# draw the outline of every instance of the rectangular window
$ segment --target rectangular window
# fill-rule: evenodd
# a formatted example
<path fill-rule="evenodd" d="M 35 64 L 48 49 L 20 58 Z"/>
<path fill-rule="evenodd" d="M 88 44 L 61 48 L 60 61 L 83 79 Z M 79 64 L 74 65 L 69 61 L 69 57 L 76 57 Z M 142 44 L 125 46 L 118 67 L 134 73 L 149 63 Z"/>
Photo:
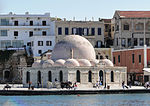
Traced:
<path fill-rule="evenodd" d="M 45 26 L 46 26 L 46 21 L 42 21 L 42 25 Z"/>
<path fill-rule="evenodd" d="M 18 26 L 18 21 L 14 21 L 14 26 Z"/>
<path fill-rule="evenodd" d="M 8 26 L 9 24 L 9 20 L 7 19 L 1 19 L 1 25 L 4 26 Z"/>
<path fill-rule="evenodd" d="M 33 35 L 33 31 L 30 31 L 29 33 L 29 37 L 32 37 Z"/>
<path fill-rule="evenodd" d="M 138 45 L 138 41 L 137 38 L 134 38 L 134 46 L 137 46 Z"/>
<path fill-rule="evenodd" d="M 89 36 L 89 29 L 87 28 L 83 28 L 83 34 L 87 36 L 88 34 Z"/>
<path fill-rule="evenodd" d="M 116 31 L 119 31 L 119 25 L 116 26 Z"/>
<path fill-rule="evenodd" d="M 14 36 L 18 36 L 18 31 L 14 31 Z"/>
<path fill-rule="evenodd" d="M 7 30 L 1 30 L 1 35 L 0 36 L 7 36 Z"/>
<path fill-rule="evenodd" d="M 146 38 L 146 45 L 149 46 L 150 46 L 150 38 Z"/>
<path fill-rule="evenodd" d="M 124 38 L 122 38 L 121 41 L 123 47 L 125 47 L 126 43 L 126 39 Z"/>
<path fill-rule="evenodd" d="M 42 50 L 38 50 L 38 54 L 42 54 Z"/>
<path fill-rule="evenodd" d="M 131 38 L 128 38 L 128 47 L 132 46 L 131 45 Z"/>
<path fill-rule="evenodd" d="M 124 25 L 124 30 L 129 30 L 129 25 Z"/>
<path fill-rule="evenodd" d="M 46 41 L 46 46 L 51 46 L 52 45 L 52 41 Z"/>
<path fill-rule="evenodd" d="M 91 28 L 91 35 L 95 35 L 95 28 Z"/>
<path fill-rule="evenodd" d="M 101 35 L 101 28 L 98 28 L 98 35 Z"/>
<path fill-rule="evenodd" d="M 45 36 L 47 35 L 46 31 L 42 31 L 42 35 Z"/>
<path fill-rule="evenodd" d="M 117 45 L 118 47 L 118 42 L 119 44 L 118 39 L 118 38 L 116 38 Z"/>
<path fill-rule="evenodd" d="M 143 46 L 144 44 L 144 39 L 142 38 L 141 37 L 139 42 L 140 46 Z"/>
<path fill-rule="evenodd" d="M 10 47 L 11 45 L 11 41 L 9 40 L 1 40 L 0 45 L 1 49 L 2 48 Z"/>
<path fill-rule="evenodd" d="M 30 21 L 30 26 L 33 26 L 33 21 Z"/>
<path fill-rule="evenodd" d="M 141 63 L 141 55 L 139 55 L 139 63 Z"/>
<path fill-rule="evenodd" d="M 120 63 L 120 55 L 118 55 L 118 63 Z"/>
<path fill-rule="evenodd" d="M 15 48 L 19 48 L 23 47 L 24 43 L 22 40 L 13 40 L 12 42 L 12 46 Z"/>
<path fill-rule="evenodd" d="M 113 63 L 116 64 L 115 59 L 115 57 L 113 57 Z"/>
<path fill-rule="evenodd" d="M 38 41 L 38 46 L 43 46 L 43 41 Z"/>
<path fill-rule="evenodd" d="M 62 28 L 60 27 L 58 27 L 58 35 L 62 35 Z"/>
<path fill-rule="evenodd" d="M 136 62 L 134 60 L 134 54 L 132 54 L 132 63 Z"/>
<path fill-rule="evenodd" d="M 27 46 L 31 46 L 31 42 L 27 42 Z"/>
<path fill-rule="evenodd" d="M 69 28 L 67 26 L 65 29 L 65 35 L 69 35 Z"/>

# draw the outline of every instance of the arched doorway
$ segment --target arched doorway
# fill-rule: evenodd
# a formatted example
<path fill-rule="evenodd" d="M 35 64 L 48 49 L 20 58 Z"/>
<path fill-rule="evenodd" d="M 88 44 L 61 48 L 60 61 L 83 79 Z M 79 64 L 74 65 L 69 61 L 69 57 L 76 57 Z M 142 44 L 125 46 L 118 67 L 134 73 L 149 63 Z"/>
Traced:
<path fill-rule="evenodd" d="M 4 74 L 4 78 L 7 79 L 9 78 L 10 72 L 11 71 L 5 71 Z"/>
<path fill-rule="evenodd" d="M 92 82 L 92 72 L 90 70 L 88 73 L 88 82 Z"/>
<path fill-rule="evenodd" d="M 50 70 L 48 73 L 48 81 L 52 82 L 52 75 Z"/>
<path fill-rule="evenodd" d="M 41 73 L 42 72 L 38 71 L 37 78 L 37 83 L 41 84 Z"/>
<path fill-rule="evenodd" d="M 115 72 L 111 71 L 111 82 L 114 82 L 114 73 Z"/>
<path fill-rule="evenodd" d="M 99 81 L 101 81 L 103 86 L 103 72 L 101 69 L 99 72 Z"/>
<path fill-rule="evenodd" d="M 76 81 L 79 82 L 80 82 L 80 72 L 81 71 L 77 70 L 76 77 Z"/>
<path fill-rule="evenodd" d="M 61 83 L 63 80 L 63 72 L 61 70 L 59 73 L 59 79 Z"/>
<path fill-rule="evenodd" d="M 27 71 L 26 76 L 26 83 L 29 83 L 30 81 L 30 72 Z"/>

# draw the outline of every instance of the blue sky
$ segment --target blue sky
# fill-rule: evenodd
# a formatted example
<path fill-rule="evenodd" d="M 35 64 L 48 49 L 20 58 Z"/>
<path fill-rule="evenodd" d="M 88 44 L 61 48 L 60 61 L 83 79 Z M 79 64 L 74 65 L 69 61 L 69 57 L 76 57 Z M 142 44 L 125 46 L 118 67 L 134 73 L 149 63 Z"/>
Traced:
<path fill-rule="evenodd" d="M 0 0 L 0 13 L 7 13 L 12 12 L 18 14 L 16 13 L 21 13 L 23 14 L 28 11 L 29 13 L 33 13 L 38 14 L 38 13 L 42 14 L 46 12 L 50 12 L 52 17 L 57 17 L 55 16 L 62 18 L 67 18 L 68 20 L 72 20 L 74 16 L 76 20 L 84 20 L 86 16 L 88 21 L 89 20 L 91 20 L 93 16 L 94 18 L 94 20 L 98 20 L 98 18 L 112 18 L 113 14 L 114 14 L 115 10 L 150 10 L 150 0 Z"/>

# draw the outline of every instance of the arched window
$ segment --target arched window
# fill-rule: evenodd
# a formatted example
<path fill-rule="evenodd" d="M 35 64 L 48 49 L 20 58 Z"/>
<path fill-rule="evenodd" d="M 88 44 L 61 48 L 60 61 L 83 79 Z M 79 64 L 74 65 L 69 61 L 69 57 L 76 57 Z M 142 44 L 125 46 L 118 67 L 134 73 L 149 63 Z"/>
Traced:
<path fill-rule="evenodd" d="M 114 82 L 114 73 L 115 72 L 111 71 L 111 82 Z"/>
<path fill-rule="evenodd" d="M 39 70 L 37 75 L 38 79 L 37 77 L 37 83 L 40 83 L 41 85 L 41 72 Z"/>
<path fill-rule="evenodd" d="M 9 78 L 10 72 L 9 71 L 5 71 L 4 78 L 7 79 Z"/>
<path fill-rule="evenodd" d="M 90 70 L 88 73 L 88 82 L 92 82 L 92 72 Z"/>
<path fill-rule="evenodd" d="M 48 73 L 48 81 L 52 82 L 52 75 L 50 70 Z"/>
<path fill-rule="evenodd" d="M 76 81 L 79 82 L 80 82 L 80 72 L 81 71 L 77 70 L 76 77 Z"/>
<path fill-rule="evenodd" d="M 99 72 L 99 82 L 100 80 L 103 86 L 103 71 L 101 69 Z"/>
<path fill-rule="evenodd" d="M 30 72 L 27 71 L 26 76 L 26 83 L 29 83 L 30 81 Z"/>
<path fill-rule="evenodd" d="M 59 79 L 61 83 L 63 80 L 63 72 L 61 70 L 59 73 Z"/>

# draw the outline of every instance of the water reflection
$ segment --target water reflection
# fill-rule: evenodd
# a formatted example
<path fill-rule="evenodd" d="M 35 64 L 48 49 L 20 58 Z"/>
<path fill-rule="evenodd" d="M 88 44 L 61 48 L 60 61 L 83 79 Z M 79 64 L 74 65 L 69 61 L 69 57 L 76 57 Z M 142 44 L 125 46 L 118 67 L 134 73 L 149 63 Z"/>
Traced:
<path fill-rule="evenodd" d="M 113 94 L 111 95 L 79 95 L 81 96 L 73 95 L 59 95 L 41 96 L 0 96 L 0 106 L 36 106 L 51 106 L 49 105 L 56 106 L 86 106 L 84 105 L 89 106 L 149 106 L 150 104 L 150 94 L 121 94 L 115 95 L 117 94 Z"/>

